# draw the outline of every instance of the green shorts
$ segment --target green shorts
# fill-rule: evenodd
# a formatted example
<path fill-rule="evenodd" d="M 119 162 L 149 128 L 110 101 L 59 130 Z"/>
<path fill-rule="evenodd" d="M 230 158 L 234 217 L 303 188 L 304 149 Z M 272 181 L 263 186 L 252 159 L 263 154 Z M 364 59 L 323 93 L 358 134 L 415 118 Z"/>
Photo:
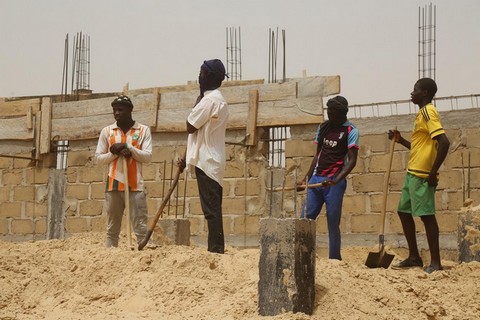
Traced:
<path fill-rule="evenodd" d="M 402 190 L 400 201 L 398 207 L 398 212 L 409 213 L 415 216 L 420 216 L 435 215 L 435 187 L 429 186 L 427 180 L 422 178 L 417 177 L 411 173 L 407 173 Z"/>

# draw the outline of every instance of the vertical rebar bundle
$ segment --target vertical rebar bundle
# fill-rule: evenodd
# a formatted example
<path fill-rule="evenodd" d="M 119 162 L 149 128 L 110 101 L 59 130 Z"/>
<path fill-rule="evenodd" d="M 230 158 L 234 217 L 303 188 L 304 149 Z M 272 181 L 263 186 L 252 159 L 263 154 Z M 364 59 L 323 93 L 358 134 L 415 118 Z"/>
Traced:
<path fill-rule="evenodd" d="M 268 68 L 268 83 L 272 83 L 277 81 L 277 75 L 278 41 L 278 26 L 275 32 L 270 27 L 269 32 L 269 47 Z M 284 29 L 282 29 L 283 58 L 282 69 L 283 67 L 282 73 L 282 77 L 283 75 L 282 81 L 286 81 L 286 34 Z"/>
<path fill-rule="evenodd" d="M 418 31 L 418 78 L 428 77 L 435 80 L 436 64 L 436 6 L 431 4 L 422 8 L 419 7 L 419 13 L 418 20 L 419 24 Z"/>
<path fill-rule="evenodd" d="M 227 70 L 226 70 L 230 80 L 242 80 L 242 70 L 241 47 L 241 31 L 239 26 L 238 28 L 228 27 L 226 29 L 226 64 Z"/>
<path fill-rule="evenodd" d="M 68 86 L 69 74 L 68 70 L 69 58 L 69 35 L 67 34 L 65 39 L 64 58 L 62 85 L 61 95 L 62 101 L 79 100 L 79 92 L 83 90 L 90 90 L 90 37 L 80 32 L 74 36 L 72 50 L 73 48 L 73 56 L 71 68 L 71 77 L 70 96 L 68 96 Z"/>

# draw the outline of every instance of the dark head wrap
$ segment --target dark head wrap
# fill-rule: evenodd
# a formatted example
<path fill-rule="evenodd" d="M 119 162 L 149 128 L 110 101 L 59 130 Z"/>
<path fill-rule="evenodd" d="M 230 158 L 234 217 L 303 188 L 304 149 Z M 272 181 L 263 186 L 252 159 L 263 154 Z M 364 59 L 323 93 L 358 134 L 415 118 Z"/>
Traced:
<path fill-rule="evenodd" d="M 227 74 L 226 73 L 224 65 L 221 60 L 217 59 L 214 59 L 210 60 L 205 60 L 202 66 L 203 69 L 215 75 L 217 79 L 223 80 L 225 77 L 229 78 Z"/>
<path fill-rule="evenodd" d="M 327 107 L 332 108 L 336 110 L 345 114 L 345 117 L 348 112 L 348 103 L 347 99 L 342 96 L 337 96 L 333 98 L 332 98 L 327 101 Z M 320 126 L 319 134 L 318 135 L 318 139 L 319 143 L 323 143 L 323 140 L 326 134 L 331 128 L 333 124 L 332 124 L 331 120 L 325 120 Z"/>
<path fill-rule="evenodd" d="M 327 101 L 327 107 L 330 107 L 343 112 L 347 113 L 348 111 L 348 103 L 347 99 L 342 96 L 337 96 L 333 98 L 332 98 Z"/>
<path fill-rule="evenodd" d="M 120 95 L 112 101 L 111 105 L 112 107 L 115 105 L 125 105 L 130 107 L 133 108 L 133 104 L 131 100 L 128 96 L 122 95 Z"/>

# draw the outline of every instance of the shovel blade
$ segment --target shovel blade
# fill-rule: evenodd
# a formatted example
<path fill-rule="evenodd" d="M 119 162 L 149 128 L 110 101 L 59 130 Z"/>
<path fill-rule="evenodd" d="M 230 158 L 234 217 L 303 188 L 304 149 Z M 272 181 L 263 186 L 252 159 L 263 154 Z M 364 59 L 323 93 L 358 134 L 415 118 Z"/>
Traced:
<path fill-rule="evenodd" d="M 383 249 L 379 252 L 370 252 L 367 257 L 367 259 L 365 263 L 366 266 L 370 268 L 377 268 L 381 267 L 387 269 L 390 265 L 394 258 L 394 255 L 386 253 Z"/>

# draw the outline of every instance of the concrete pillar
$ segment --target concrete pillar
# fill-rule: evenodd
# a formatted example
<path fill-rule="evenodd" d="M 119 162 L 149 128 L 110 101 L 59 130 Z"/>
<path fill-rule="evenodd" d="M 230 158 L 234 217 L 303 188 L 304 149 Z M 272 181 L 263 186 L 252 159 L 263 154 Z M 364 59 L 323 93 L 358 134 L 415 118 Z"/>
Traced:
<path fill-rule="evenodd" d="M 165 218 L 159 220 L 154 231 L 153 243 L 164 244 L 182 245 L 190 246 L 190 221 L 187 219 Z"/>
<path fill-rule="evenodd" d="M 66 185 L 65 170 L 61 169 L 50 169 L 48 179 L 48 199 L 47 228 L 47 239 L 64 239 L 65 221 L 65 215 L 63 206 L 64 202 L 65 186 Z"/>
<path fill-rule="evenodd" d="M 458 231 L 458 262 L 465 262 L 480 261 L 480 206 L 474 207 L 476 208 L 469 207 L 459 214 Z"/>
<path fill-rule="evenodd" d="M 315 221 L 306 219 L 288 219 L 262 218 L 260 222 L 260 250 L 258 291 L 259 295 L 259 314 L 265 316 L 272 316 L 288 312 L 302 312 L 309 315 L 313 313 L 315 297 L 315 269 L 316 225 Z"/>

